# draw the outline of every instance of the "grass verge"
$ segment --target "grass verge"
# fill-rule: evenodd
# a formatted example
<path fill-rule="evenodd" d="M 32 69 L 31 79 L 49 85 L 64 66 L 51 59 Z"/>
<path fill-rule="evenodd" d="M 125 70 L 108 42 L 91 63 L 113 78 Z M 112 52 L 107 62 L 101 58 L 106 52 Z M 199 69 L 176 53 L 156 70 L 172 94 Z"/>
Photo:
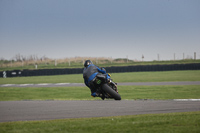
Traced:
<path fill-rule="evenodd" d="M 0 123 L 0 132 L 3 133 L 11 132 L 19 133 L 23 132 L 36 133 L 42 132 L 43 133 L 55 132 L 60 133 L 75 132 L 79 132 L 83 133 L 88 132 L 104 133 L 113 132 L 144 132 L 160 133 L 179 132 L 183 133 L 200 132 L 200 112 L 185 112 L 183 113 L 178 113 L 156 114 L 141 115 L 127 116 L 107 117 L 93 118 L 89 118 L 67 119 L 59 120 L 37 121 L 32 121 L 14 122 L 10 122 Z"/>
<path fill-rule="evenodd" d="M 24 88 L 26 87 L 0 87 L 0 101 L 6 101 L 27 100 L 93 100 L 98 99 L 100 98 L 96 98 L 90 97 L 90 92 L 89 88 L 85 87 L 44 87 L 38 88 L 30 87 Z M 164 86 L 120 86 L 118 87 L 120 95 L 121 95 L 122 99 L 159 99 L 163 100 L 170 99 L 200 99 L 200 85 L 171 85 L 168 85 Z"/>
<path fill-rule="evenodd" d="M 200 81 L 200 70 L 192 70 L 188 71 L 173 71 L 153 72 L 140 72 L 120 73 L 114 73 L 110 75 L 112 75 L 112 79 L 116 82 L 156 82 L 175 81 Z M 47 83 L 83 83 L 83 78 L 82 74 L 74 74 L 72 75 L 66 75 L 46 76 L 41 76 L 25 77 L 5 78 L 0 78 L 0 84 L 28 84 Z"/>

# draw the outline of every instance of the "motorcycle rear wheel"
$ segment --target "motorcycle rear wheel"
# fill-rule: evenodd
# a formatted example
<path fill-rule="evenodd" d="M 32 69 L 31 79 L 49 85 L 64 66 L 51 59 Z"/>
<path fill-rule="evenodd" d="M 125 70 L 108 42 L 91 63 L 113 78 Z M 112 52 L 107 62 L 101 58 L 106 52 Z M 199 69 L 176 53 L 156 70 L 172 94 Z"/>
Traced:
<path fill-rule="evenodd" d="M 106 92 L 112 97 L 116 100 L 121 100 L 121 96 L 115 91 L 106 84 L 103 84 L 102 87 L 102 89 Z"/>

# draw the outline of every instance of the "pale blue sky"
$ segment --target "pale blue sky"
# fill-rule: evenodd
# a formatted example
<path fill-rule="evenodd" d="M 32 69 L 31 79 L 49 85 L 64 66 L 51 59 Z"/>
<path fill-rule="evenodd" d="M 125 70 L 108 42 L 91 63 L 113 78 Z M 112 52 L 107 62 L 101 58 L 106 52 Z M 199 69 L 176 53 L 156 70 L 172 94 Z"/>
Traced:
<path fill-rule="evenodd" d="M 11 59 L 17 54 L 20 54 L 25 56 L 36 55 L 40 57 L 44 56 L 52 58 L 62 58 L 79 56 L 84 57 L 102 57 L 125 58 L 141 60 L 142 55 L 144 55 L 144 61 L 157 60 L 157 54 L 159 54 L 161 60 L 170 60 L 174 58 L 174 53 L 176 53 L 176 58 L 181 59 L 183 58 L 183 53 L 185 53 L 185 57 L 193 57 L 194 52 L 198 53 L 196 58 L 200 59 L 200 0 L 0 0 L 0 58 Z"/>

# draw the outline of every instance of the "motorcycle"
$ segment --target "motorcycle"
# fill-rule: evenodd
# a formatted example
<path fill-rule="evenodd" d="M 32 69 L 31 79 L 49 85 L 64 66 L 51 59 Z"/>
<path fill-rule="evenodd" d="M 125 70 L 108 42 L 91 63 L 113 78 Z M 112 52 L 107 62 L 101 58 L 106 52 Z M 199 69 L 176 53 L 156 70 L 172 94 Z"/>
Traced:
<path fill-rule="evenodd" d="M 97 88 L 97 92 L 99 93 L 102 100 L 106 99 L 104 98 L 110 99 L 121 100 L 121 96 L 119 95 L 117 87 L 117 83 L 113 82 L 112 79 L 107 79 L 106 76 L 107 78 L 107 74 L 97 74 L 95 78 L 94 77 L 93 82 L 96 88 Z"/>

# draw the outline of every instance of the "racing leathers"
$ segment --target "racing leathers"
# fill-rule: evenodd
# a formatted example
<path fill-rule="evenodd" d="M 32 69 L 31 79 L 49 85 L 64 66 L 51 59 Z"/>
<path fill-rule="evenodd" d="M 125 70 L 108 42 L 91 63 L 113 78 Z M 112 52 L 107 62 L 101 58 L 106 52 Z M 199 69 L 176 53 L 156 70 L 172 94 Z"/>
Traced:
<path fill-rule="evenodd" d="M 91 92 L 91 96 L 95 96 L 94 97 L 98 96 L 98 94 L 96 92 L 97 89 L 95 87 L 92 81 L 96 76 L 96 75 L 100 73 L 105 74 L 106 74 L 106 73 L 105 69 L 101 69 L 93 64 L 90 65 L 84 68 L 83 72 L 83 76 L 84 80 L 86 86 L 90 88 Z M 111 78 L 110 77 L 107 73 L 107 79 Z"/>

